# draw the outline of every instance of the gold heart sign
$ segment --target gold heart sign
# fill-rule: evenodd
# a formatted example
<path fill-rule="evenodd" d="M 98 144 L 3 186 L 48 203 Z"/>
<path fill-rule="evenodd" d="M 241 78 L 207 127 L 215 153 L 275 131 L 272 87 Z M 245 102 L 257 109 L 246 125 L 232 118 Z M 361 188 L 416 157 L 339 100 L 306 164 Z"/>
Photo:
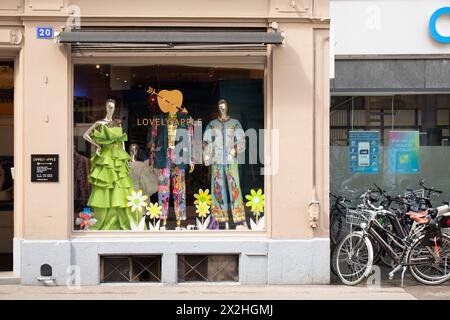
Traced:
<path fill-rule="evenodd" d="M 166 113 L 168 112 L 173 113 L 177 112 L 180 107 L 181 107 L 183 100 L 183 96 L 181 91 L 177 90 L 160 90 L 157 96 L 157 98 L 158 104 L 162 112 Z"/>
<path fill-rule="evenodd" d="M 174 113 L 178 111 L 176 110 L 181 110 L 182 112 L 187 114 L 189 112 L 185 108 L 181 108 L 183 100 L 183 96 L 180 90 L 162 90 L 158 93 L 154 88 L 150 87 L 146 92 L 151 95 L 153 94 L 157 95 L 158 104 L 161 110 L 165 113 L 169 112 Z"/>

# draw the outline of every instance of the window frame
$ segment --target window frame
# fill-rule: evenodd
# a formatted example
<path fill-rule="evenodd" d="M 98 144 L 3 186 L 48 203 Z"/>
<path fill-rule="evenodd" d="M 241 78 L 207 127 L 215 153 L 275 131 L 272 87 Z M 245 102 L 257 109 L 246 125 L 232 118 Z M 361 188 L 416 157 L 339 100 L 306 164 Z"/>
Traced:
<path fill-rule="evenodd" d="M 197 230 L 193 231 L 187 230 L 178 231 L 174 230 L 168 230 L 160 232 L 121 230 L 75 230 L 74 225 L 74 159 L 73 141 L 74 127 L 74 101 L 73 97 L 74 91 L 74 67 L 78 64 L 108 64 L 134 66 L 153 64 L 168 65 L 182 64 L 183 65 L 203 67 L 207 66 L 222 67 L 233 67 L 263 66 L 264 120 L 264 129 L 266 130 L 264 146 L 264 163 L 268 163 L 271 153 L 266 150 L 272 150 L 272 137 L 266 133 L 271 130 L 271 117 L 272 113 L 271 94 L 272 83 L 271 79 L 272 71 L 272 65 L 271 46 L 267 46 L 266 51 L 247 52 L 243 51 L 236 51 L 178 52 L 177 53 L 165 52 L 98 52 L 90 54 L 76 54 L 68 53 L 69 83 L 69 113 L 68 117 L 69 137 L 70 177 L 69 184 L 70 218 L 68 227 L 71 238 L 90 238 L 103 237 L 126 238 L 151 238 L 180 236 L 185 237 L 231 237 L 270 238 L 272 221 L 271 202 L 271 175 L 264 175 L 264 182 L 265 206 L 264 215 L 266 219 L 266 227 L 264 231 L 242 230 L 217 230 L 203 231 Z"/>

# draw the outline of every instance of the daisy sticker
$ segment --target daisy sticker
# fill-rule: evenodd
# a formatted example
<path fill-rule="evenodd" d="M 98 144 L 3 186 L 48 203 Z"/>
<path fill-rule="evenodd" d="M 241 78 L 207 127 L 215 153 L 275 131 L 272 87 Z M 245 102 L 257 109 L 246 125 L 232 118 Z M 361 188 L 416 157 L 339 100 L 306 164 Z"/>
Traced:
<path fill-rule="evenodd" d="M 245 197 L 248 201 L 249 200 L 246 204 L 247 207 L 251 207 L 250 211 L 251 210 L 256 218 L 256 221 L 254 221 L 250 217 L 250 221 L 251 229 L 260 231 L 265 229 L 265 220 L 263 216 L 260 220 L 260 214 L 264 211 L 264 203 L 265 197 L 263 193 L 262 194 L 262 189 L 258 189 L 256 192 L 253 188 L 250 193 L 250 195 L 246 195 Z"/>
<path fill-rule="evenodd" d="M 194 204 L 198 205 L 200 203 L 204 203 L 208 205 L 211 205 L 211 196 L 209 193 L 209 189 L 207 189 L 204 191 L 201 189 L 199 189 L 199 193 L 198 194 L 194 194 L 194 198 L 196 199 L 194 202 Z"/>
<path fill-rule="evenodd" d="M 160 217 L 162 209 L 162 207 L 158 204 L 160 203 L 150 203 L 149 207 L 147 207 L 147 214 L 151 219 L 155 219 Z"/>
<path fill-rule="evenodd" d="M 196 209 L 196 213 L 198 213 L 198 216 L 203 219 L 204 218 L 206 218 L 207 214 L 211 213 L 210 212 L 209 210 L 210 206 L 205 202 L 200 202 L 200 203 L 196 205 L 197 211 Z"/>
<path fill-rule="evenodd" d="M 259 213 L 264 211 L 264 203 L 265 197 L 263 193 L 262 195 L 262 189 L 260 189 L 256 192 L 253 188 L 250 195 L 246 195 L 245 198 L 250 201 L 246 202 L 246 206 L 251 207 L 251 211 L 254 213 L 258 212 Z"/>
<path fill-rule="evenodd" d="M 147 200 L 148 196 L 144 195 L 143 194 L 142 190 L 137 191 L 139 192 L 133 191 L 132 191 L 131 195 L 126 198 L 130 201 L 127 204 L 128 207 L 130 207 L 132 212 L 136 212 L 137 211 L 140 213 L 142 213 L 144 207 L 147 207 L 147 202 L 144 201 Z"/>
<path fill-rule="evenodd" d="M 150 221 L 149 224 L 149 230 L 151 231 L 155 230 L 159 230 L 160 226 L 160 221 L 159 219 L 156 223 L 156 219 L 160 217 L 162 209 L 162 207 L 158 204 L 160 203 L 150 203 L 149 207 L 146 208 L 147 211 L 146 214 L 148 216 L 153 220 L 153 225 Z"/>
<path fill-rule="evenodd" d="M 198 213 L 198 217 L 201 218 L 201 222 L 197 217 L 196 221 L 197 227 L 200 230 L 206 230 L 210 222 L 210 216 L 207 215 L 210 213 L 211 195 L 208 194 L 210 190 L 205 190 L 205 192 L 204 193 L 202 189 L 200 189 L 198 194 L 197 194 L 193 196 L 197 199 L 195 203 L 196 203 L 196 213 Z M 205 220 L 206 217 L 206 222 Z"/>

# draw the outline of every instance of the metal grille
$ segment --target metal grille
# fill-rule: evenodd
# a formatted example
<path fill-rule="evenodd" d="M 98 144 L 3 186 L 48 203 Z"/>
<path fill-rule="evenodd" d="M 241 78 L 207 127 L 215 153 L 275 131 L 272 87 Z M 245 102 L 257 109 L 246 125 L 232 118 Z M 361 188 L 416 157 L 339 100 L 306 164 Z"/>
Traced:
<path fill-rule="evenodd" d="M 207 282 L 219 282 L 230 281 L 235 282 L 239 281 L 238 263 L 239 259 L 238 255 L 178 255 L 178 281 L 181 282 L 202 281 Z"/>
<path fill-rule="evenodd" d="M 101 259 L 101 283 L 124 282 L 161 282 L 161 256 L 103 256 Z"/>

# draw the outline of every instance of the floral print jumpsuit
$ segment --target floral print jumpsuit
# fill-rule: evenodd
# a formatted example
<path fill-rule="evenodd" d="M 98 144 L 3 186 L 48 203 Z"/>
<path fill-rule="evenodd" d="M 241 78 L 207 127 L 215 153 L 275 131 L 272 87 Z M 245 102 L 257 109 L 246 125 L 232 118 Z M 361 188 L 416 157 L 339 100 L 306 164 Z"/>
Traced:
<path fill-rule="evenodd" d="M 172 194 L 174 202 L 174 208 L 177 221 L 186 220 L 186 198 L 185 175 L 185 167 L 194 163 L 192 156 L 192 147 L 193 131 L 192 118 L 189 118 L 186 128 L 180 128 L 179 124 L 182 123 L 180 119 L 177 120 L 173 119 L 176 123 L 170 124 L 171 118 L 162 123 L 162 127 L 158 131 L 158 125 L 154 125 L 152 128 L 150 143 L 150 165 L 153 166 L 156 164 L 155 155 L 162 146 L 157 146 L 157 138 L 158 134 L 162 134 L 166 135 L 168 142 L 167 149 L 162 151 L 165 152 L 165 165 L 161 167 L 156 166 L 158 181 L 158 201 L 162 208 L 160 219 L 165 221 L 168 217 L 169 207 L 169 201 L 171 190 L 171 184 L 173 189 Z M 178 147 L 182 144 L 178 144 L 178 141 L 185 142 L 183 146 L 184 155 L 188 155 L 187 159 L 178 156 L 179 152 Z M 167 131 L 175 130 L 171 133 Z M 173 133 L 176 137 L 172 136 Z"/>
<path fill-rule="evenodd" d="M 245 149 L 245 134 L 239 121 L 231 118 L 226 121 L 221 121 L 217 119 L 210 122 L 207 127 L 203 138 L 204 154 L 204 161 L 207 166 L 211 165 L 212 173 L 211 186 L 212 202 L 211 211 L 215 219 L 219 222 L 225 222 L 229 221 L 228 214 L 230 207 L 234 223 L 240 223 L 245 222 L 245 210 L 239 180 L 238 162 L 238 157 Z"/>

